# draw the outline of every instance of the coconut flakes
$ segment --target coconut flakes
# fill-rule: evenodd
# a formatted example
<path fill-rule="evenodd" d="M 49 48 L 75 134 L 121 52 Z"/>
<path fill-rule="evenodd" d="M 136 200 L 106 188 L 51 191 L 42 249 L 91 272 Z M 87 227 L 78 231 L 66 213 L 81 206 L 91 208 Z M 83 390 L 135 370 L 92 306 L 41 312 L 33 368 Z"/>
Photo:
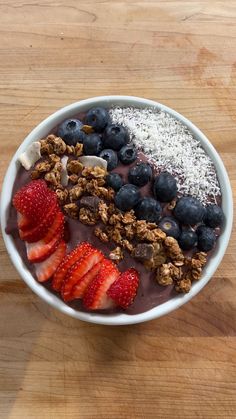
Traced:
<path fill-rule="evenodd" d="M 220 187 L 215 168 L 211 159 L 206 153 L 200 143 L 192 134 L 186 126 L 166 112 L 157 110 L 153 108 L 144 108 L 144 109 L 129 107 L 115 107 L 110 109 L 110 115 L 113 123 L 123 124 L 128 129 L 131 141 L 137 148 L 145 154 L 149 162 L 156 168 L 157 172 L 165 170 L 172 174 L 176 179 L 180 196 L 189 195 L 197 198 L 204 204 L 211 202 L 216 203 L 221 195 Z"/>

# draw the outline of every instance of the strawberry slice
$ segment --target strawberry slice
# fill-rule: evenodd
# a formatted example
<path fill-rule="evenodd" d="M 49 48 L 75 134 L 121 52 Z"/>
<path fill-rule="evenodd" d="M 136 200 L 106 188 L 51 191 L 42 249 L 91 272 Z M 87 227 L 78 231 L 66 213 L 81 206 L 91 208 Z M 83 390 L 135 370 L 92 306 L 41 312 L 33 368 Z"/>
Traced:
<path fill-rule="evenodd" d="M 55 214 L 58 212 L 59 208 L 56 197 L 55 198 L 53 194 L 51 197 L 51 205 L 47 213 L 42 221 L 34 227 L 23 231 L 19 229 L 19 234 L 21 239 L 30 243 L 35 242 L 43 238 L 46 234 L 55 217 Z"/>
<path fill-rule="evenodd" d="M 23 231 L 28 229 L 32 227 L 33 225 L 33 221 L 24 215 L 18 212 L 17 213 L 17 222 L 18 228 L 22 230 Z"/>
<path fill-rule="evenodd" d="M 83 242 L 80 244 L 68 254 L 59 266 L 53 277 L 52 286 L 55 291 L 60 291 L 68 270 L 83 256 L 87 253 L 86 252 L 92 248 L 91 244 L 87 242 Z"/>
<path fill-rule="evenodd" d="M 45 206 L 45 200 L 48 195 L 51 191 L 48 189 L 45 181 L 40 179 L 41 180 L 35 180 L 30 182 L 24 186 L 18 191 L 16 193 L 13 198 L 13 204 L 18 212 L 25 216 L 31 220 L 36 221 L 43 218 L 46 209 Z"/>
<path fill-rule="evenodd" d="M 130 268 L 121 274 L 113 283 L 107 291 L 107 295 L 113 299 L 117 305 L 125 309 L 130 306 L 133 302 L 136 295 L 139 283 L 139 277 L 138 273 L 134 268 Z"/>
<path fill-rule="evenodd" d="M 44 282 L 51 278 L 54 273 L 59 265 L 63 259 L 65 255 L 66 249 L 66 243 L 62 240 L 55 250 L 51 255 L 51 256 L 44 261 L 35 265 L 36 271 L 36 275 L 38 279 L 39 282 Z"/>
<path fill-rule="evenodd" d="M 98 249 L 92 248 L 81 258 L 71 267 L 67 274 L 64 282 L 61 289 L 61 294 L 64 301 L 68 301 L 72 299 L 71 294 L 72 289 L 74 285 L 78 283 L 81 279 L 89 270 L 93 268 L 93 266 L 102 260 L 104 256 Z"/>
<path fill-rule="evenodd" d="M 43 240 L 45 243 L 49 243 L 59 232 L 61 235 L 62 236 L 64 232 L 64 227 L 65 217 L 61 210 L 59 209 L 56 213 L 54 220 L 52 224 L 49 228 Z"/>
<path fill-rule="evenodd" d="M 38 241 L 34 243 L 26 243 L 27 256 L 29 261 L 33 263 L 41 262 L 51 255 L 54 251 L 61 240 L 64 230 L 64 214 L 59 210 L 56 214 L 55 218 L 52 225 L 43 239 Z"/>
<path fill-rule="evenodd" d="M 102 266 L 102 261 L 93 266 L 92 269 L 89 270 L 88 273 L 83 276 L 76 284 L 73 288 L 71 292 L 71 300 L 78 298 L 82 298 L 88 286 L 97 275 L 100 270 Z"/>
<path fill-rule="evenodd" d="M 34 243 L 26 243 L 26 248 L 28 260 L 32 263 L 38 263 L 43 261 L 49 257 L 55 250 L 58 245 L 61 241 L 62 236 L 61 232 L 58 232 L 57 234 L 50 242 L 46 243 L 42 240 L 39 241 Z"/>
<path fill-rule="evenodd" d="M 111 308 L 115 306 L 115 302 L 107 295 L 107 291 L 110 287 L 113 282 L 118 278 L 120 273 L 114 264 L 108 259 L 103 259 L 102 266 L 98 274 L 88 287 L 84 295 L 83 300 L 83 304 L 85 308 L 92 310 L 102 309 L 106 309 Z"/>

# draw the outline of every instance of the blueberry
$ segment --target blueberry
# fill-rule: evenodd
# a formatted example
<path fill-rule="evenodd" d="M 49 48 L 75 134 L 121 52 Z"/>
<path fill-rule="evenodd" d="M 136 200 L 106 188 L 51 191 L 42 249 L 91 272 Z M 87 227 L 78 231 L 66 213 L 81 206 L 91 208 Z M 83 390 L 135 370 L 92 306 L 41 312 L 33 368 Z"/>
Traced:
<path fill-rule="evenodd" d="M 174 214 L 178 221 L 182 223 L 184 225 L 195 225 L 200 222 L 201 222 L 205 213 L 205 209 L 199 200 L 193 197 L 185 196 L 187 197 L 183 197 L 178 200 L 174 210 Z"/>
<path fill-rule="evenodd" d="M 98 156 L 102 149 L 102 141 L 99 135 L 94 133 L 86 136 L 86 137 L 84 140 L 83 147 L 83 151 L 85 155 L 93 155 Z"/>
<path fill-rule="evenodd" d="M 67 119 L 59 125 L 57 132 L 57 136 L 62 138 L 66 144 L 75 146 L 77 142 L 79 142 L 83 143 L 83 142 L 86 137 L 86 134 L 80 129 L 84 126 L 83 125 L 81 121 L 77 119 Z"/>
<path fill-rule="evenodd" d="M 160 203 L 153 198 L 149 197 L 144 197 L 138 204 L 135 209 L 135 213 L 138 219 L 145 220 L 151 222 L 157 223 L 160 218 L 162 210 Z"/>
<path fill-rule="evenodd" d="M 149 164 L 143 163 L 138 163 L 138 164 L 131 168 L 130 168 L 129 172 L 128 177 L 129 182 L 137 186 L 141 187 L 148 183 L 151 180 L 152 176 L 152 170 Z"/>
<path fill-rule="evenodd" d="M 163 172 L 155 179 L 154 184 L 154 194 L 157 199 L 162 202 L 169 202 L 176 197 L 177 193 L 177 184 L 175 179 L 172 175 L 167 172 Z"/>
<path fill-rule="evenodd" d="M 110 149 L 105 149 L 100 152 L 99 157 L 100 157 L 107 161 L 107 170 L 111 171 L 112 170 L 116 168 L 118 164 L 118 159 L 117 154 L 114 150 Z"/>
<path fill-rule="evenodd" d="M 106 178 L 106 185 L 110 187 L 116 191 L 118 191 L 123 185 L 123 181 L 121 176 L 117 173 L 109 173 Z"/>
<path fill-rule="evenodd" d="M 87 113 L 85 119 L 86 124 L 89 125 L 93 127 L 95 131 L 100 132 L 102 132 L 104 128 L 105 128 L 109 121 L 110 120 L 108 111 L 104 108 L 100 107 L 94 107 L 96 108 L 91 108 Z"/>
<path fill-rule="evenodd" d="M 159 223 L 158 225 L 161 230 L 166 233 L 167 236 L 170 236 L 176 239 L 179 237 L 180 233 L 180 229 L 178 224 L 174 218 L 169 216 L 167 217 L 163 217 Z"/>
<path fill-rule="evenodd" d="M 184 250 L 190 250 L 197 245 L 198 237 L 195 231 L 189 230 L 183 230 L 180 235 L 178 239 L 179 244 L 183 251 Z"/>
<path fill-rule="evenodd" d="M 118 154 L 118 156 L 121 162 L 126 165 L 129 164 L 133 163 L 136 160 L 137 156 L 137 150 L 131 145 L 124 145 L 120 150 Z"/>
<path fill-rule="evenodd" d="M 115 204 L 120 210 L 124 211 L 128 211 L 135 207 L 138 203 L 140 201 L 141 197 L 139 190 L 135 185 L 127 184 L 123 186 L 122 186 L 115 196 Z"/>
<path fill-rule="evenodd" d="M 224 219 L 224 215 L 222 209 L 217 205 L 209 205 L 206 207 L 206 211 L 204 217 L 204 223 L 208 226 L 213 228 L 220 227 L 222 224 Z"/>
<path fill-rule="evenodd" d="M 209 227 L 202 225 L 200 226 L 199 226 L 196 232 L 197 232 L 198 238 L 198 249 L 204 252 L 207 252 L 213 249 L 214 245 L 215 245 L 216 239 L 215 233 L 213 229 Z"/>
<path fill-rule="evenodd" d="M 103 136 L 103 143 L 105 148 L 110 148 L 116 151 L 119 151 L 122 147 L 128 143 L 129 139 L 128 130 L 127 132 L 126 128 L 121 125 L 115 124 L 111 124 L 113 125 L 108 125 L 105 129 Z"/>

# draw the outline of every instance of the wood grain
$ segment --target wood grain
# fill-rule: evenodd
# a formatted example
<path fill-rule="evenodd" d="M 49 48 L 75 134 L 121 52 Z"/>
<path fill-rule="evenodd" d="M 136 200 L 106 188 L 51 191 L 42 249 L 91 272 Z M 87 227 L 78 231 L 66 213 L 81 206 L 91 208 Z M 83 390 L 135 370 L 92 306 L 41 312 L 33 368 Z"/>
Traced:
<path fill-rule="evenodd" d="M 228 170 L 234 192 L 236 188 L 236 145 L 235 132 L 236 110 L 236 57 L 235 53 L 236 33 L 236 3 L 232 0 L 225 2 L 205 0 L 120 1 L 76 0 L 35 0 L 27 1 L 5 0 L 0 2 L 0 145 L 1 153 L 0 178 L 2 183 L 5 171 L 14 152 L 29 131 L 50 113 L 65 105 L 86 97 L 107 94 L 130 94 L 154 99 L 176 109 L 197 124 L 210 139 L 220 154 Z M 210 283 L 192 302 L 163 318 L 143 324 L 127 327 L 104 327 L 80 322 L 65 316 L 47 306 L 26 287 L 13 267 L 7 254 L 2 239 L 0 243 L 0 338 L 0 417 L 13 419 L 154 418 L 236 418 L 236 231 L 234 227 L 229 247 L 222 263 Z"/>

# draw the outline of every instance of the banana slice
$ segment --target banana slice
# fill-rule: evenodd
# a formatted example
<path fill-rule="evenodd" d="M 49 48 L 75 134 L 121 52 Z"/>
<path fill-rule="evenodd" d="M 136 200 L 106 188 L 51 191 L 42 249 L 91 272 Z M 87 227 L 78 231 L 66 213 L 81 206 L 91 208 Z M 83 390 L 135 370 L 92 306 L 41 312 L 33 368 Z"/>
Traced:
<path fill-rule="evenodd" d="M 41 157 L 40 146 L 40 142 L 36 141 L 37 142 L 34 142 L 28 146 L 27 150 L 18 157 L 18 160 L 26 170 L 29 170 Z"/>
<path fill-rule="evenodd" d="M 85 166 L 83 167 L 95 167 L 97 166 L 105 169 L 106 171 L 107 169 L 107 162 L 106 160 L 96 156 L 82 156 L 81 158 L 80 156 L 78 160 Z"/>

